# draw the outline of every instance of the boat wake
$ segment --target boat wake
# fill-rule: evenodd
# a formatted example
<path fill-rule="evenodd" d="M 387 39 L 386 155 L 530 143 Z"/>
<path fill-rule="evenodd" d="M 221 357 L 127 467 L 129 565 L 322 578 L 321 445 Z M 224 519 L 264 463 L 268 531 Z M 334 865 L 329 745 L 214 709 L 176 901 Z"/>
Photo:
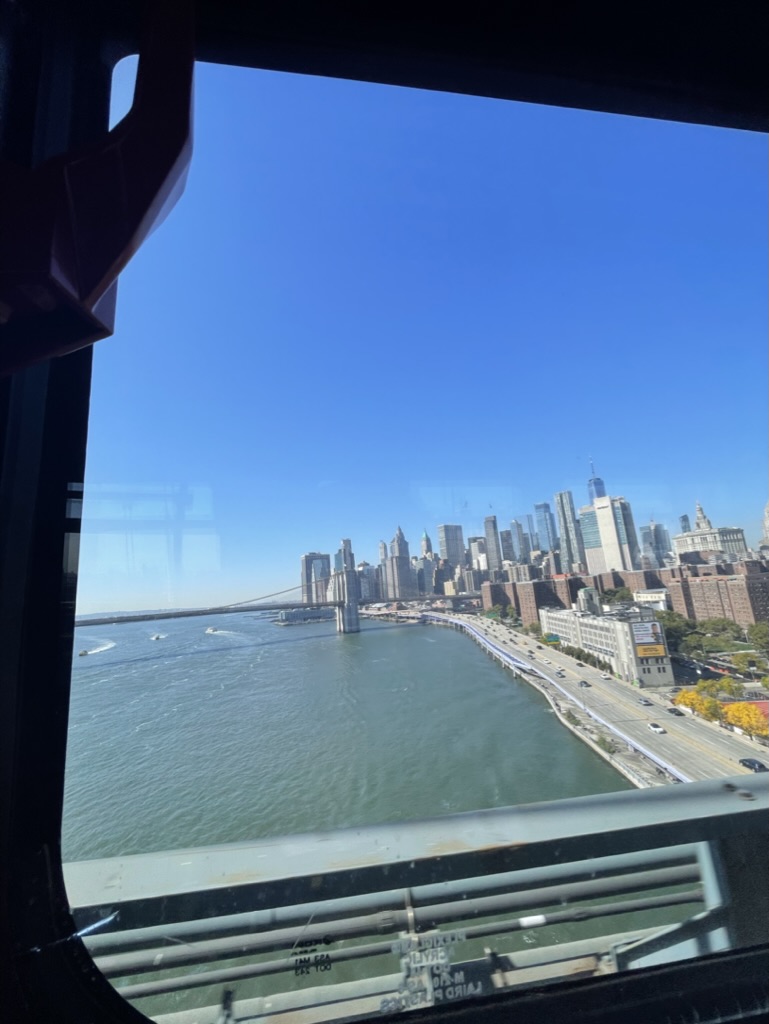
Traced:
<path fill-rule="evenodd" d="M 102 653 L 115 647 L 117 642 L 108 640 L 107 641 L 103 641 L 93 648 L 85 648 L 79 652 L 80 656 L 90 655 Z"/>

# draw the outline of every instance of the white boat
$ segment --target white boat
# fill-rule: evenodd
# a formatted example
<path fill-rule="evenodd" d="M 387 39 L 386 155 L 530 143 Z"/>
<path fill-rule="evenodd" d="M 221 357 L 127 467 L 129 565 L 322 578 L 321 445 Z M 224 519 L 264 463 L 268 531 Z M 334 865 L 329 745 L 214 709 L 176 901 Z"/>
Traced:
<path fill-rule="evenodd" d="M 152 641 L 153 640 L 159 640 L 163 638 L 161 634 L 157 633 L 151 636 Z"/>
<path fill-rule="evenodd" d="M 216 633 L 220 630 L 214 627 L 209 627 L 204 631 L 208 634 L 211 634 Z"/>

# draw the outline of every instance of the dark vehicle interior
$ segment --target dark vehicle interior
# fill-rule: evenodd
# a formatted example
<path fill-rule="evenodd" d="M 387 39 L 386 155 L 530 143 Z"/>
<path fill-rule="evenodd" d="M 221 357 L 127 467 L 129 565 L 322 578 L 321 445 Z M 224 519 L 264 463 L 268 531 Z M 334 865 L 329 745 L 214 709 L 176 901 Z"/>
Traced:
<path fill-rule="evenodd" d="M 110 335 L 120 311 L 117 276 L 180 195 L 191 154 L 190 113 L 195 60 L 452 92 L 764 133 L 769 125 L 768 8 L 757 0 L 734 4 L 645 2 L 564 4 L 478 3 L 469 8 L 430 4 L 214 0 L 110 0 L 8 0 L 0 6 L 0 946 L 0 1016 L 8 1022 L 138 1022 L 148 1018 L 119 994 L 96 966 L 65 890 L 61 853 L 61 829 L 80 530 L 93 346 Z M 729 949 L 703 944 L 687 960 L 644 960 L 627 973 L 555 982 L 412 1011 L 413 1020 L 694 1022 L 766 1019 L 769 1006 L 766 788 L 761 777 L 709 796 L 679 822 L 673 840 L 664 821 L 643 824 L 643 844 L 718 843 L 730 891 L 751 907 L 749 917 L 723 910 L 736 939 Z M 123 57 L 140 54 L 135 107 L 116 129 L 108 131 L 112 69 Z M 574 835 L 566 843 L 573 859 L 593 857 L 592 839 Z M 239 1016 L 224 988 L 218 1020 L 254 1019 Z M 553 837 L 532 853 L 531 868 L 547 865 Z M 507 870 L 507 853 L 496 849 L 484 870 Z M 446 877 L 462 877 L 462 864 L 445 859 Z M 337 894 L 345 895 L 346 875 L 337 873 Z"/>

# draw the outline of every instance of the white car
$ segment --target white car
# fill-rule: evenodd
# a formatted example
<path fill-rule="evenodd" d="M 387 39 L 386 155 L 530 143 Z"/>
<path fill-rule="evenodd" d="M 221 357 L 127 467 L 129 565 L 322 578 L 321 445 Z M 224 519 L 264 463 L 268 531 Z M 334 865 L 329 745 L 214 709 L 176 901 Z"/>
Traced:
<path fill-rule="evenodd" d="M 657 734 L 663 734 L 667 732 L 663 727 L 656 723 L 648 723 L 648 728 L 653 732 Z"/>
<path fill-rule="evenodd" d="M 601 673 L 601 677 L 602 679 L 607 680 L 611 679 L 611 677 L 609 673 Z"/>

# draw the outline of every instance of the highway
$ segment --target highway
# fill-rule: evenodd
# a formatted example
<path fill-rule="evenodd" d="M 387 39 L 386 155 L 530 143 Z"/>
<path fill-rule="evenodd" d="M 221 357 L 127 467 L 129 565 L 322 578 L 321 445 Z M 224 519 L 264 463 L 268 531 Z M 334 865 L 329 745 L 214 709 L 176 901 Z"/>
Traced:
<path fill-rule="evenodd" d="M 769 750 L 755 742 L 685 713 L 683 717 L 674 716 L 666 709 L 672 707 L 669 690 L 642 689 L 617 679 L 602 680 L 600 670 L 585 666 L 578 669 L 576 660 L 553 649 L 538 640 L 517 632 L 508 626 L 481 617 L 456 615 L 446 617 L 465 621 L 502 649 L 525 660 L 549 678 L 551 684 L 561 687 L 573 702 L 589 711 L 639 747 L 650 751 L 692 781 L 753 773 L 739 764 L 741 758 L 752 757 L 769 764 Z M 649 729 L 649 723 L 656 723 L 666 730 L 664 734 L 656 734 Z M 559 668 L 564 671 L 563 679 L 554 675 Z M 640 704 L 642 698 L 651 701 L 651 707 Z M 580 679 L 588 682 L 590 687 L 579 687 Z"/>

